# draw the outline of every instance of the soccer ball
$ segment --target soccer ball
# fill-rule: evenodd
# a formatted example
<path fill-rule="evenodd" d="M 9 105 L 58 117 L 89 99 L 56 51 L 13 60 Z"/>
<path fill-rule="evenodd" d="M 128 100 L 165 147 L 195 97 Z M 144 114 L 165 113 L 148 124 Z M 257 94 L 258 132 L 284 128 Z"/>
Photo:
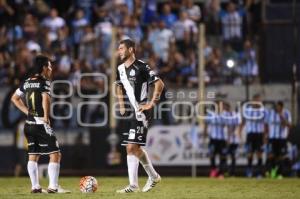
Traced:
<path fill-rule="evenodd" d="M 96 179 L 92 176 L 84 176 L 86 177 L 82 177 L 80 181 L 80 191 L 83 193 L 91 193 L 96 192 L 96 191 L 98 187 L 98 183 Z"/>

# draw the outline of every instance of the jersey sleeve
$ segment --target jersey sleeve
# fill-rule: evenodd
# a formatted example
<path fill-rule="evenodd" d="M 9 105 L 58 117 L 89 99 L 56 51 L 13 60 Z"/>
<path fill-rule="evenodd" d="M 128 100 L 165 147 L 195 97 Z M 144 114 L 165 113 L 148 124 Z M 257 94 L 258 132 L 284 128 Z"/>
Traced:
<path fill-rule="evenodd" d="M 42 93 L 46 93 L 51 96 L 50 90 L 52 90 L 50 88 L 51 82 L 47 80 L 43 83 L 45 84 L 42 84 L 41 91 Z"/>
<path fill-rule="evenodd" d="M 270 116 L 271 112 L 270 110 L 266 109 L 264 111 L 264 123 L 268 123 L 269 121 Z"/>
<path fill-rule="evenodd" d="M 148 84 L 150 85 L 154 83 L 155 81 L 159 80 L 159 78 L 155 72 L 155 71 L 152 70 L 149 65 L 145 65 L 145 72 Z"/>
<path fill-rule="evenodd" d="M 19 89 L 18 87 L 15 93 L 17 93 L 15 94 L 21 97 L 24 96 L 25 92 L 24 86 L 24 82 L 22 82 L 19 87 Z"/>
<path fill-rule="evenodd" d="M 291 114 L 287 109 L 285 112 L 286 118 L 288 123 L 291 124 L 292 123 L 292 119 Z"/>

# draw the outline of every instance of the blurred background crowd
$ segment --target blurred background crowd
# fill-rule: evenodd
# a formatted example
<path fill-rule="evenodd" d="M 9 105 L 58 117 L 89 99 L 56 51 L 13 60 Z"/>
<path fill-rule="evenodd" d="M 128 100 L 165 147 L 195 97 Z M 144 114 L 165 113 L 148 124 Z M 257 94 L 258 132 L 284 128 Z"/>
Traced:
<path fill-rule="evenodd" d="M 215 85 L 227 83 L 239 85 L 245 83 L 259 83 L 259 67 L 257 61 L 256 44 L 259 40 L 258 34 L 261 12 L 261 1 L 253 0 L 234 0 L 230 1 L 210 0 L 205 1 L 179 0 L 162 1 L 156 0 L 73 0 L 67 1 L 53 0 L 0 0 L 0 86 L 5 85 L 17 84 L 25 78 L 30 69 L 33 58 L 37 53 L 45 53 L 52 57 L 55 63 L 54 79 L 70 80 L 74 87 L 79 86 L 78 78 L 81 73 L 92 72 L 98 72 L 110 75 L 110 46 L 112 35 L 112 28 L 116 26 L 117 40 L 128 37 L 136 41 L 138 58 L 142 59 L 148 62 L 150 66 L 156 70 L 169 87 L 196 87 L 198 83 L 197 74 L 198 63 L 197 48 L 199 25 L 202 22 L 206 24 L 206 39 L 204 52 L 205 56 L 205 82 L 209 85 Z"/>

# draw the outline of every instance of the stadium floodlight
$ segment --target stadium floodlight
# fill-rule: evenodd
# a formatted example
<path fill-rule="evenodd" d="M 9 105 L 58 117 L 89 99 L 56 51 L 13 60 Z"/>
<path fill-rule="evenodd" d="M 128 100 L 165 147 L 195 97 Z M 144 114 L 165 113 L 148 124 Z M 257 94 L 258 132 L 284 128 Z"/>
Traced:
<path fill-rule="evenodd" d="M 230 59 L 229 58 L 226 62 L 227 67 L 229 68 L 233 68 L 235 65 L 235 64 L 234 60 Z"/>

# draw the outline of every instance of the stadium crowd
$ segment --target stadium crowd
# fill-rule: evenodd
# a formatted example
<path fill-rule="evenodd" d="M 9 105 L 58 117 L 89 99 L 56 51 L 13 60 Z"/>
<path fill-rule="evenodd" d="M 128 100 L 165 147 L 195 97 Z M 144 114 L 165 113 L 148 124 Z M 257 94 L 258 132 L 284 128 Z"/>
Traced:
<path fill-rule="evenodd" d="M 144 1 L 140 0 L 84 0 L 62 1 L 39 0 L 35 1 L 26 0 L 12 1 L 0 0 L 0 85 L 16 84 L 23 79 L 30 69 L 33 58 L 37 54 L 43 52 L 52 57 L 55 63 L 54 79 L 71 80 L 74 86 L 79 86 L 78 78 L 81 73 L 90 72 L 100 72 L 109 75 L 111 70 L 109 63 L 111 55 L 110 48 L 113 27 L 116 27 L 117 40 L 128 37 L 138 42 L 137 51 L 138 57 L 147 61 L 151 67 L 157 70 L 159 74 L 169 86 L 187 86 L 192 87 L 197 85 L 197 70 L 198 66 L 197 53 L 198 29 L 201 22 L 206 23 L 205 66 L 206 76 L 205 80 L 207 84 L 222 84 L 227 83 L 242 84 L 246 81 L 251 83 L 259 81 L 259 76 L 255 45 L 254 44 L 257 39 L 257 24 L 259 20 L 260 1 L 237 1 L 206 0 L 205 3 L 188 0 L 159 1 L 155 0 Z"/>

